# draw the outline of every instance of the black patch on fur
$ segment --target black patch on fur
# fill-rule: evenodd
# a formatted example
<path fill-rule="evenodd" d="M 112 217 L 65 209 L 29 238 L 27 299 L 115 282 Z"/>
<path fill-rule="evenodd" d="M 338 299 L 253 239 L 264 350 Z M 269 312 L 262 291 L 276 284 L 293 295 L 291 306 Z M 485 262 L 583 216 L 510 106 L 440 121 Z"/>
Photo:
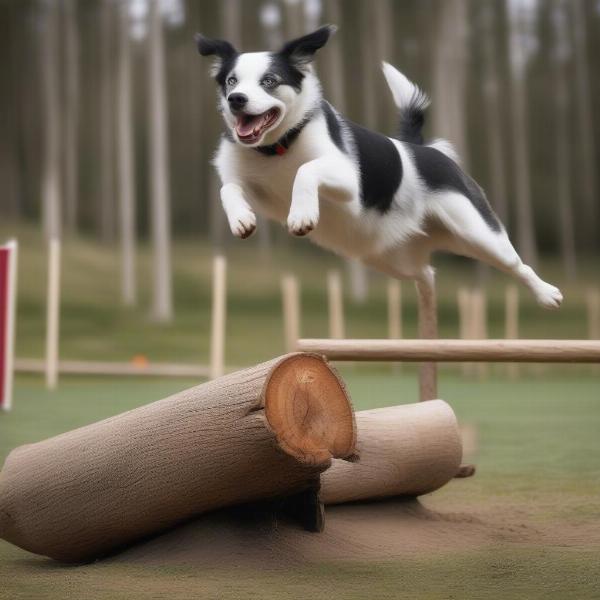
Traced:
<path fill-rule="evenodd" d="M 302 82 L 304 78 L 304 74 L 289 60 L 289 58 L 279 53 L 271 54 L 271 61 L 267 72 L 277 76 L 281 85 L 289 85 L 299 93 L 302 87 Z"/>
<path fill-rule="evenodd" d="M 305 64 L 313 60 L 315 52 L 326 44 L 330 36 L 335 32 L 337 28 L 331 25 L 326 25 L 313 32 L 285 43 L 278 54 L 287 59 L 290 63 L 301 64 Z"/>
<path fill-rule="evenodd" d="M 425 111 L 411 102 L 408 106 L 400 111 L 400 115 L 397 139 L 406 142 L 414 144 L 423 144 L 424 142 L 422 131 L 425 121 Z"/>
<path fill-rule="evenodd" d="M 393 197 L 401 183 L 403 172 L 402 164 L 398 150 L 390 139 L 383 135 L 369 130 L 351 121 L 346 121 L 354 139 L 358 156 L 361 181 L 361 196 L 364 206 L 375 209 L 381 213 L 388 212 L 392 203 Z"/>
<path fill-rule="evenodd" d="M 343 139 L 341 125 L 338 118 L 330 104 L 324 100 L 322 102 L 322 109 L 325 116 L 329 134 L 331 138 L 339 150 L 346 153 L 346 150 Z"/>
<path fill-rule="evenodd" d="M 225 94 L 227 76 L 235 66 L 239 54 L 232 44 L 224 40 L 207 38 L 201 34 L 195 34 L 195 39 L 199 53 L 203 56 L 217 56 L 221 63 L 215 79 Z"/>
<path fill-rule="evenodd" d="M 462 170 L 454 161 L 438 150 L 430 147 L 411 144 L 410 149 L 414 158 L 416 167 L 420 176 L 430 190 L 449 190 L 456 191 L 468 198 L 492 231 L 497 232 L 501 231 L 500 223 L 488 202 L 484 192 L 478 184 L 466 174 Z"/>

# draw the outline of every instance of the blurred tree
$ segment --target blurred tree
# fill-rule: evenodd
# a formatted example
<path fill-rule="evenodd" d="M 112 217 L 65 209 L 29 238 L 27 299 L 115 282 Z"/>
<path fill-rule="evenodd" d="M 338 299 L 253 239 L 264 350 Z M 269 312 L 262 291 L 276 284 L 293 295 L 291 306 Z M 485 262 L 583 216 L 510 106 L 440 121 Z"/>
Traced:
<path fill-rule="evenodd" d="M 295 38 L 300 36 L 304 33 L 305 29 L 304 13 L 303 0 L 283 0 L 285 8 L 285 37 L 287 40 Z"/>
<path fill-rule="evenodd" d="M 437 24 L 434 52 L 433 93 L 435 101 L 432 105 L 432 126 L 434 135 L 448 139 L 456 148 L 464 165 L 468 165 L 469 157 L 467 141 L 466 103 L 465 99 L 467 80 L 467 25 L 466 0 L 445 0 L 440 7 Z"/>
<path fill-rule="evenodd" d="M 524 261 L 535 268 L 537 264 L 537 247 L 531 196 L 529 137 L 528 133 L 526 75 L 528 62 L 536 48 L 533 30 L 537 17 L 537 0 L 508 0 L 508 14 L 510 27 L 509 42 L 509 52 L 511 79 L 511 122 L 513 150 L 512 154 L 514 175 L 516 188 L 515 192 L 517 235 L 518 249 Z"/>
<path fill-rule="evenodd" d="M 483 111 L 490 173 L 491 193 L 490 200 L 502 222 L 508 226 L 508 195 L 506 181 L 507 175 L 503 152 L 503 143 L 504 139 L 502 117 L 500 106 L 500 87 L 497 62 L 499 53 L 497 39 L 497 29 L 498 17 L 496 0 L 485 0 L 477 4 L 481 12 L 483 55 L 483 75 L 482 79 L 483 99 Z"/>
<path fill-rule="evenodd" d="M 121 297 L 123 304 L 132 306 L 136 303 L 137 290 L 135 266 L 135 178 L 133 136 L 133 122 L 131 104 L 131 58 L 128 7 L 128 3 L 123 3 L 118 10 L 119 23 L 118 50 L 117 107 L 117 161 L 119 200 L 120 237 L 121 247 Z"/>
<path fill-rule="evenodd" d="M 114 170 L 115 144 L 114 95 L 113 85 L 114 67 L 112 54 L 114 22 L 114 3 L 108 0 L 102 0 L 100 8 L 100 103 L 99 109 L 100 135 L 100 158 L 99 165 L 100 173 L 99 220 L 97 224 L 99 227 L 100 239 L 105 242 L 113 241 L 115 234 L 115 183 Z"/>
<path fill-rule="evenodd" d="M 77 21 L 77 5 L 75 0 L 63 0 L 64 36 L 64 72 L 65 76 L 64 87 L 65 94 L 64 102 L 64 220 L 66 228 L 71 232 L 76 231 L 78 218 L 79 170 L 79 105 L 80 101 L 79 64 L 79 31 Z"/>
<path fill-rule="evenodd" d="M 148 91 L 149 171 L 151 206 L 151 215 L 150 222 L 153 253 L 152 275 L 153 279 L 151 316 L 155 321 L 168 322 L 173 318 L 170 204 L 168 160 L 168 131 L 164 55 L 163 25 L 159 7 L 159 0 L 149 0 L 148 27 Z"/>
<path fill-rule="evenodd" d="M 60 153 L 61 149 L 60 130 L 61 114 L 59 104 L 59 72 L 58 31 L 59 23 L 57 5 L 49 2 L 44 5 L 43 42 L 39 46 L 40 61 L 42 74 L 44 123 L 44 146 L 42 184 L 42 214 L 44 231 L 48 239 L 58 238 L 61 234 L 61 202 Z"/>
<path fill-rule="evenodd" d="M 572 14 L 572 25 L 575 59 L 575 86 L 577 107 L 575 111 L 577 130 L 578 147 L 581 158 L 581 189 L 583 197 L 584 217 L 582 221 L 582 231 L 586 250 L 592 250 L 599 247 L 598 236 L 598 202 L 596 172 L 598 166 L 596 156 L 592 110 L 592 100 L 589 77 L 589 61 L 587 51 L 587 27 L 584 9 L 584 0 L 570 0 L 569 4 Z"/>
<path fill-rule="evenodd" d="M 555 170 L 557 181 L 556 191 L 558 200 L 559 216 L 558 221 L 560 245 L 565 274 L 569 280 L 574 280 L 576 276 L 576 261 L 571 189 L 571 172 L 570 161 L 571 155 L 570 132 L 571 110 L 570 112 L 568 77 L 569 60 L 572 53 L 568 30 L 568 15 L 565 0 L 554 0 L 551 14 L 552 18 L 554 37 L 554 45 L 552 57 L 552 62 L 554 74 L 554 89 L 555 131 L 556 139 L 555 143 L 556 157 Z"/>

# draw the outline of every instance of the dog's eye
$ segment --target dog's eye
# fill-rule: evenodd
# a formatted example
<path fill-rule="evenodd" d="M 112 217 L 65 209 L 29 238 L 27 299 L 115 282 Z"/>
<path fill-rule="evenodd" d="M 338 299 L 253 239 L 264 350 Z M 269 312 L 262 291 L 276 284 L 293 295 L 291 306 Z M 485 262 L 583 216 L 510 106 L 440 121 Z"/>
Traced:
<path fill-rule="evenodd" d="M 274 77 L 267 76 L 262 79 L 261 84 L 262 85 L 269 88 L 273 87 L 278 84 Z"/>
<path fill-rule="evenodd" d="M 227 79 L 227 84 L 228 86 L 232 86 L 236 85 L 238 81 L 236 77 L 234 76 L 232 76 Z"/>

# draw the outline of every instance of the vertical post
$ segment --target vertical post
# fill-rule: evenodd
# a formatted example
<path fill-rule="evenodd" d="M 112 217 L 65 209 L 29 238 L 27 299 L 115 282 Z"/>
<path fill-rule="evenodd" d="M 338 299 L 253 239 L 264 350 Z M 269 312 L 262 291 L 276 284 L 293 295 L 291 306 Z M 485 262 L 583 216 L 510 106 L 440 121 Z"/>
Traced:
<path fill-rule="evenodd" d="M 436 297 L 434 272 L 431 268 L 422 278 L 416 280 L 416 287 L 418 298 L 418 311 L 419 335 L 421 339 L 438 339 Z M 423 401 L 437 398 L 437 364 L 434 362 L 428 362 L 419 364 L 419 378 L 420 400 Z"/>
<path fill-rule="evenodd" d="M 395 279 L 389 279 L 387 286 L 388 321 L 388 337 L 391 339 L 398 339 L 402 337 L 402 314 L 401 291 L 401 285 L 399 281 Z"/>
<path fill-rule="evenodd" d="M 478 288 L 472 292 L 472 310 L 474 323 L 473 324 L 473 337 L 477 339 L 485 339 L 488 337 L 487 324 L 487 300 L 485 292 L 482 288 Z M 477 364 L 477 372 L 480 378 L 482 378 L 486 376 L 489 370 L 488 364 L 482 362 Z"/>
<path fill-rule="evenodd" d="M 401 292 L 401 285 L 399 280 L 389 278 L 387 285 L 388 324 L 388 337 L 391 339 L 398 339 L 402 337 L 402 315 Z M 395 363 L 392 368 L 396 372 L 401 369 L 401 363 Z"/>
<path fill-rule="evenodd" d="M 18 247 L 16 240 L 10 240 L 6 245 L 0 248 L 0 408 L 7 411 L 11 408 L 14 370 L 14 349 L 16 318 L 16 303 Z"/>
<path fill-rule="evenodd" d="M 517 339 L 519 335 L 519 295 L 517 286 L 511 285 L 506 288 L 505 297 L 505 339 Z M 518 377 L 518 363 L 506 363 L 506 368 L 509 379 L 513 380 Z"/>
<path fill-rule="evenodd" d="M 458 290 L 457 298 L 459 317 L 459 335 L 461 339 L 471 339 L 473 336 L 473 323 L 472 296 L 469 289 L 462 287 Z M 462 374 L 465 376 L 472 374 L 473 368 L 473 364 L 464 362 L 461 365 Z"/>
<path fill-rule="evenodd" d="M 600 339 L 600 290 L 596 289 L 588 289 L 586 295 L 588 330 L 588 335 L 589 339 L 594 340 Z"/>
<path fill-rule="evenodd" d="M 226 321 L 226 258 L 220 254 L 214 257 L 213 268 L 212 320 L 211 337 L 211 349 L 210 372 L 211 380 L 224 374 L 225 337 Z"/>
<path fill-rule="evenodd" d="M 283 307 L 284 333 L 285 348 L 286 352 L 291 352 L 296 349 L 297 341 L 300 336 L 300 309 L 299 288 L 297 279 L 292 275 L 285 275 L 282 279 L 281 283 Z"/>
<path fill-rule="evenodd" d="M 61 252 L 61 241 L 57 238 L 52 238 L 49 242 L 48 265 L 47 296 L 46 346 L 46 385 L 48 389 L 52 389 L 56 388 L 58 380 L 59 333 L 60 291 L 60 274 Z"/>
<path fill-rule="evenodd" d="M 343 309 L 342 286 L 341 277 L 339 271 L 329 271 L 327 276 L 328 292 L 329 322 L 329 337 L 335 339 L 342 339 L 345 337 L 344 316 Z"/>

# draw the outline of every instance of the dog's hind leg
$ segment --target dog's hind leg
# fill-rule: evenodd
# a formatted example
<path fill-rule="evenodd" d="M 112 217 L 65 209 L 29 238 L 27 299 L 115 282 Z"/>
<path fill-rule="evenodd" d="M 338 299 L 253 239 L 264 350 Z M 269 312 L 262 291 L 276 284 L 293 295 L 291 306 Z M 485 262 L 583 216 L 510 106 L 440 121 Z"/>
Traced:
<path fill-rule="evenodd" d="M 562 301 L 562 294 L 558 288 L 542 280 L 531 267 L 523 263 L 503 228 L 498 231 L 493 231 L 466 197 L 456 193 L 439 194 L 431 205 L 431 212 L 448 230 L 450 235 L 444 238 L 441 248 L 482 261 L 517 278 L 531 291 L 539 304 L 547 309 L 557 309 Z"/>

